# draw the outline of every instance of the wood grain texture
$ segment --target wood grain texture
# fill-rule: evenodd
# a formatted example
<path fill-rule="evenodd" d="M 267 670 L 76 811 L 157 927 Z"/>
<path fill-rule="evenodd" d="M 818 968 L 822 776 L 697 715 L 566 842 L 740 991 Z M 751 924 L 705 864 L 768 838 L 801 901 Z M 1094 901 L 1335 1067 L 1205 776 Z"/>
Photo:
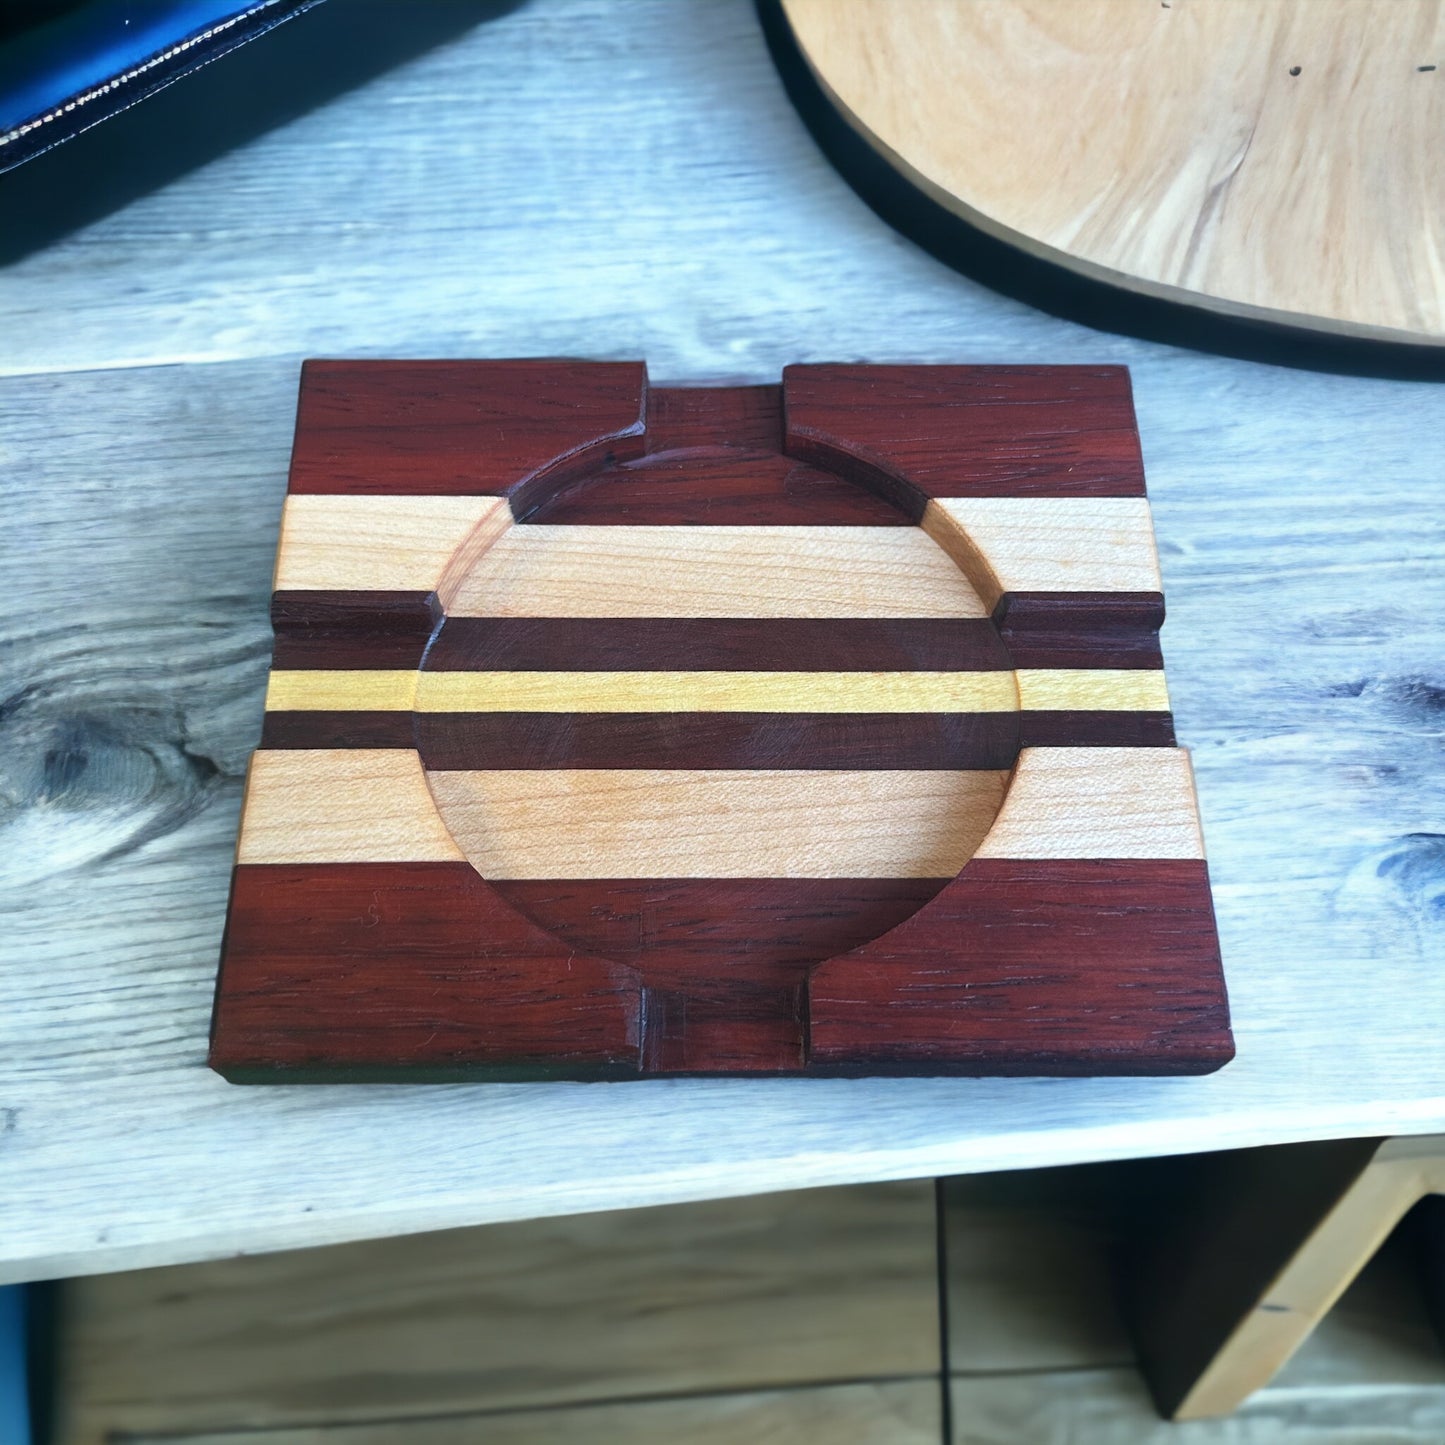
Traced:
<path fill-rule="evenodd" d="M 1026 1390 L 1015 1379 L 954 1380 L 951 1390 L 957 1445 L 1009 1445 L 1023 1438 L 1045 1445 L 1232 1445 L 1241 1439 L 1265 1445 L 1372 1445 L 1384 1439 L 1425 1445 L 1437 1438 L 1445 1418 L 1445 1391 L 1437 1385 L 1400 1386 L 1391 1381 L 1360 1380 L 1312 1391 L 1284 1389 L 1266 1395 L 1236 1418 L 1191 1423 L 1160 1420 L 1134 1367 L 1045 1372 L 1029 1378 Z"/>
<path fill-rule="evenodd" d="M 839 12 L 822 0 L 781 0 L 792 33 L 828 98 L 859 136 L 914 186 L 959 218 L 1035 256 L 1117 286 L 1231 315 L 1318 331 L 1438 346 L 1445 337 L 1439 177 L 1430 157 L 1445 111 L 1438 69 L 1445 44 L 1445 10 L 1434 0 L 1354 0 L 1323 6 L 1299 0 L 1265 8 L 1100 0 L 1077 6 L 931 3 L 901 7 L 877 0 Z"/>
<path fill-rule="evenodd" d="M 1168 694 L 1162 671 L 1091 669 L 941 672 L 937 671 L 804 671 L 688 671 L 439 670 L 433 666 L 425 670 L 272 670 L 267 687 L 267 709 L 277 711 L 358 711 L 597 713 L 634 712 L 891 713 L 988 713 L 1027 710 L 1168 711 Z"/>
<path fill-rule="evenodd" d="M 918 529 L 818 525 L 807 529 L 767 526 L 538 526 L 518 526 L 503 534 L 468 573 L 448 602 L 448 614 L 463 617 L 659 618 L 979 618 L 988 611 L 950 557 Z"/>
<path fill-rule="evenodd" d="M 1203 851 L 1189 755 L 1178 748 L 1027 748 L 1022 751 L 995 824 L 977 852 L 979 857 L 1023 859 L 1202 859 Z"/>
<path fill-rule="evenodd" d="M 1434 911 L 1445 781 L 1437 762 L 1445 536 L 1433 459 L 1439 388 L 1256 365 L 1086 330 L 970 285 L 891 234 L 841 182 L 796 121 L 745 0 L 702 6 L 560 0 L 520 7 L 0 270 L 8 554 L 3 620 L 0 991 L 6 1106 L 0 1278 L 52 1276 L 541 1214 L 882 1177 L 1003 1168 L 1338 1135 L 1445 1130 L 1445 957 Z M 246 761 L 259 733 L 270 639 L 267 600 L 292 429 L 297 356 L 392 354 L 648 356 L 657 379 L 772 383 L 799 356 L 1130 366 L 1171 610 L 1163 635 L 1181 740 L 1192 746 L 1241 1051 L 1228 1070 L 1166 1085 L 1119 1079 L 695 1080 L 606 1092 L 568 1087 L 237 1091 L 204 1072 L 203 1055 Z"/>
<path fill-rule="evenodd" d="M 450 771 L 480 768 L 636 769 L 641 768 L 741 769 L 1009 769 L 1017 758 L 1023 726 L 1043 740 L 1057 742 L 1128 741 L 1131 728 L 1142 732 L 1142 741 L 1166 741 L 1149 714 L 887 713 L 570 713 L 538 713 L 267 713 L 263 738 L 266 746 L 306 747 L 397 746 L 418 748 L 427 769 Z M 388 737 L 388 743 L 366 744 L 368 737 Z M 1080 724 L 1085 717 L 1107 721 Z"/>
<path fill-rule="evenodd" d="M 302 493 L 289 496 L 283 511 L 275 580 L 277 591 L 339 591 L 362 589 L 429 592 L 437 587 L 447 566 L 465 542 L 479 530 L 499 530 L 510 518 L 505 499 L 491 497 L 366 495 L 314 495 Z"/>
<path fill-rule="evenodd" d="M 851 1381 L 926 1377 L 937 1405 L 938 1336 L 933 1188 L 921 1181 L 836 1191 L 797 1192 L 654 1211 L 604 1213 L 195 1266 L 178 1272 L 146 1271 L 70 1283 L 64 1287 L 62 1415 L 55 1445 L 92 1445 L 117 1435 L 182 1434 L 248 1427 L 261 1432 L 386 1421 L 394 1439 L 429 1426 L 426 1418 L 480 1411 L 541 1411 L 667 1395 L 711 1395 Z M 471 1439 L 490 1439 L 506 1418 L 473 1422 Z M 744 1407 L 732 1422 L 742 1430 L 755 1413 Z M 580 1429 L 587 1417 L 561 1416 Z"/>
<path fill-rule="evenodd" d="M 560 490 L 523 517 L 526 522 L 553 525 L 725 525 L 910 527 L 913 519 L 887 501 L 824 470 L 779 453 L 728 446 L 707 453 L 694 448 L 648 456 L 600 472 L 577 487 Z"/>
<path fill-rule="evenodd" d="M 921 525 L 969 576 L 991 611 L 1007 593 L 1090 592 L 1158 593 L 1161 585 L 1148 502 L 1142 497 L 1039 498 L 1002 497 L 929 500 Z"/>
<path fill-rule="evenodd" d="M 240 863 L 439 861 L 458 860 L 465 856 L 432 805 L 418 754 L 412 749 L 338 749 L 321 751 L 258 751 L 251 762 L 237 857 Z"/>
<path fill-rule="evenodd" d="M 982 849 L 954 881 L 908 920 L 869 944 L 824 962 L 809 978 L 810 1057 L 815 1070 L 902 1069 L 924 1065 L 942 1072 L 1025 1072 L 1030 1068 L 1060 1073 L 1201 1072 L 1223 1066 L 1233 1055 L 1207 873 L 1203 862 L 1187 858 L 1107 861 L 1084 858 L 1021 861 L 984 855 Z M 934 960 L 945 945 L 953 967 L 942 974 Z"/>
<path fill-rule="evenodd" d="M 1020 747 L 1033 748 L 1096 746 L 1129 747 L 1174 747 L 1177 742 L 1172 712 L 1074 709 L 1070 710 L 1021 712 L 1017 720 Z"/>
<path fill-rule="evenodd" d="M 266 1082 L 306 1076 L 447 1078 L 479 1071 L 501 1078 L 614 1077 L 635 1074 L 639 1066 L 641 982 L 625 965 L 581 954 L 507 905 L 466 862 L 255 864 L 241 861 L 234 871 L 209 1060 L 225 1076 Z"/>
<path fill-rule="evenodd" d="M 276 710 L 402 710 L 429 713 L 670 713 L 754 712 L 759 713 L 1011 713 L 1019 710 L 1020 686 L 1012 672 L 725 671 L 428 671 L 273 671 L 268 683 L 267 707 Z M 1029 701 L 1036 708 L 1094 705 L 1125 710 L 1167 702 L 1160 674 L 1123 673 L 1124 683 L 1111 684 L 1111 674 L 1077 675 L 1030 674 Z"/>
<path fill-rule="evenodd" d="M 887 770 L 544 770 L 531 773 L 509 770 L 431 771 L 426 780 L 456 844 L 486 878 L 566 879 L 688 877 L 934 878 L 955 875 L 978 847 L 1000 810 L 1008 775 L 995 771 Z"/>
<path fill-rule="evenodd" d="M 418 1445 L 468 1445 L 482 1437 L 491 1445 L 568 1445 L 583 1438 L 593 1445 L 668 1445 L 683 1439 L 701 1445 L 730 1445 L 739 1440 L 766 1440 L 771 1445 L 805 1445 L 823 1438 L 838 1445 L 936 1445 L 942 1423 L 938 1384 L 931 1380 L 847 1384 L 578 1406 L 493 1415 L 470 1415 L 407 1422 L 406 1437 Z M 396 1438 L 395 1423 L 278 1428 L 259 1435 L 244 1431 L 165 1437 L 169 1445 L 390 1445 Z M 136 1436 L 138 1445 L 162 1445 L 156 1436 Z"/>
<path fill-rule="evenodd" d="M 875 475 L 848 461 L 835 473 L 790 457 L 790 387 L 641 390 L 643 432 L 629 436 L 637 460 L 543 466 L 499 497 L 296 491 L 297 466 L 280 539 L 278 641 L 239 855 L 241 866 L 470 863 L 486 884 L 459 895 L 448 872 L 404 874 L 436 910 L 456 906 L 487 964 L 464 987 L 500 991 L 526 1024 L 510 1055 L 503 1010 L 466 1055 L 475 1011 L 426 1031 L 430 978 L 401 968 L 381 993 L 342 988 L 351 932 L 339 916 L 300 961 L 289 946 L 266 958 L 266 873 L 237 882 L 260 918 L 226 940 L 211 1058 L 228 1079 L 537 1074 L 536 1031 L 564 1027 L 571 1001 L 518 992 L 521 964 L 492 938 L 493 919 L 513 906 L 561 944 L 628 967 L 615 1012 L 642 1073 L 799 1072 L 812 1068 L 810 971 L 831 956 L 866 947 L 926 906 L 981 848 L 1022 857 L 1173 857 L 1193 798 L 1158 760 L 1129 758 L 1173 741 L 1161 667 L 1096 665 L 1157 628 L 1152 529 L 1143 497 L 1010 495 L 926 500 L 940 485 L 931 459 L 951 449 L 980 486 L 1005 453 L 1052 467 L 1128 419 L 1127 381 L 1039 369 L 869 369 L 867 375 L 910 423 L 913 452 Z M 379 468 L 476 409 L 534 390 L 519 428 L 535 449 L 557 407 L 556 455 L 597 459 L 577 430 L 605 376 L 579 363 L 577 406 L 564 407 L 565 367 L 494 363 L 376 374 L 368 367 L 350 404 L 345 370 L 303 378 L 297 449 L 304 486 L 316 486 L 336 410 L 367 416 L 368 433 L 396 429 Z M 1058 599 L 1043 615 L 1074 667 L 1018 669 L 1003 625 L 1016 594 Z M 894 1066 L 978 1070 L 998 1054 L 907 1047 Z M 415 947 L 398 917 L 377 927 L 370 953 L 401 960 Z M 399 987 L 424 1041 L 385 1025 L 385 1000 Z M 378 654 L 403 666 L 370 665 L 366 593 L 378 592 Z M 350 436 L 337 476 L 365 473 L 364 441 Z M 1022 742 L 1018 800 L 1000 830 L 998 814 Z M 833 372 L 810 375 L 803 402 L 827 404 Z M 552 1064 L 594 1078 L 598 1060 L 584 1049 Z M 1094 750 L 1089 767 L 1049 768 L 1053 751 Z M 934 936 L 940 978 L 958 974 L 950 938 Z M 1149 1066 L 1161 1043 L 1131 1020 L 1127 1028 Z M 891 981 L 869 978 L 858 995 L 889 1005 Z M 318 1038 L 328 1019 L 337 1027 L 338 1057 L 329 1063 Z M 877 400 L 859 407 L 860 435 L 874 441 Z M 1030 1067 L 1085 1067 L 1056 1047 Z M 300 1035 L 287 1022 L 301 997 L 309 1010 Z M 1165 1068 L 1203 1068 L 1198 1050 Z M 381 1022 L 370 1057 L 359 1041 Z M 1117 1069 L 1119 1043 L 1099 1052 Z"/>
<path fill-rule="evenodd" d="M 289 479 L 291 493 L 495 496 L 515 491 L 520 505 L 527 484 L 543 474 L 550 483 L 585 472 L 610 455 L 636 455 L 642 450 L 644 369 L 636 363 L 584 364 L 569 361 L 481 364 L 444 361 L 396 363 L 346 360 L 307 363 Z"/>
<path fill-rule="evenodd" d="M 1169 698 L 1163 670 L 1113 670 L 1105 668 L 1019 669 L 1016 673 L 1020 708 L 1027 711 L 1110 711 L 1169 712 Z"/>
<path fill-rule="evenodd" d="M 1161 1412 L 1173 1419 L 1194 1420 L 1229 1414 L 1273 1377 L 1302 1344 L 1411 1207 L 1428 1195 L 1445 1193 L 1445 1137 L 1414 1139 L 1358 1139 L 1287 1149 L 1254 1151 L 1202 1162 L 1192 1173 L 1196 1192 L 1136 1243 L 1129 1260 L 1130 1310 L 1146 1378 Z"/>
<path fill-rule="evenodd" d="M 440 620 L 440 605 L 431 590 L 393 592 L 386 589 L 347 591 L 294 591 L 277 589 L 272 595 L 270 612 L 274 637 L 272 665 L 278 669 L 359 667 L 363 668 L 418 667 Z"/>
<path fill-rule="evenodd" d="M 1128 375 L 1119 367 L 993 367 L 804 365 L 788 367 L 784 373 L 788 447 L 793 453 L 865 482 L 921 521 L 929 499 L 959 497 L 1143 497 L 1144 479 Z M 959 438 L 957 445 L 942 442 L 944 436 Z"/>
<path fill-rule="evenodd" d="M 616 671 L 687 669 L 726 671 L 995 671 L 1010 668 L 1010 657 L 992 624 L 985 618 L 626 618 L 481 618 L 450 616 L 445 619 L 427 655 L 427 670 Z M 320 655 L 310 666 L 325 666 Z"/>

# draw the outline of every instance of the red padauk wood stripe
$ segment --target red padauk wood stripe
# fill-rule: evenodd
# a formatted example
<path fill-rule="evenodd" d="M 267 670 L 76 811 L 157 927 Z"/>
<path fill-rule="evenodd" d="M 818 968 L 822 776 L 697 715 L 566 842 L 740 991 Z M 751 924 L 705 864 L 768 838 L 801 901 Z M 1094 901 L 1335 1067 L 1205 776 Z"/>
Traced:
<path fill-rule="evenodd" d="M 641 982 L 626 965 L 582 955 L 507 905 L 467 863 L 391 863 L 379 864 L 241 865 L 235 869 L 212 1034 L 211 1065 L 229 1077 L 252 1078 L 275 1071 L 321 1069 L 356 1076 L 383 1076 L 393 1070 L 479 1073 L 510 1070 L 575 1077 L 635 1073 L 639 1062 Z"/>
<path fill-rule="evenodd" d="M 1195 1073 L 1223 1066 L 1234 1054 L 1207 871 L 1202 860 L 974 860 L 928 906 L 891 932 L 815 970 L 810 983 L 811 1062 L 816 1070 L 846 1072 L 968 1072 Z"/>
<path fill-rule="evenodd" d="M 1127 369 L 1108 366 L 918 366 L 798 365 L 784 369 L 786 451 L 877 489 L 917 518 L 927 498 L 979 496 L 1144 496 L 1143 468 Z"/>
<path fill-rule="evenodd" d="M 670 880 L 525 884 L 514 900 L 526 909 L 573 921 L 620 955 L 635 936 L 634 966 L 577 950 L 533 924 L 463 863 L 242 866 L 236 873 L 214 1049 L 216 1065 L 233 1076 L 256 1077 L 272 1070 L 364 1078 L 425 1066 L 457 1077 L 507 1074 L 555 1052 L 559 1074 L 603 1076 L 636 1067 L 688 1071 L 723 1067 L 796 1068 L 788 1021 L 807 1002 L 809 1068 L 837 1073 L 911 1072 L 1190 1072 L 1219 1066 L 1231 1053 L 1205 865 L 1189 861 L 974 861 L 918 912 L 881 936 L 812 970 L 805 997 L 789 972 L 803 957 L 749 958 L 736 889 L 755 888 L 772 931 L 789 918 L 805 929 L 830 910 L 872 922 L 938 887 L 938 880 L 901 880 L 895 893 L 871 880 L 814 880 L 817 898 L 791 880 L 735 880 L 713 891 Z M 736 1018 L 709 984 L 686 981 L 684 929 L 743 971 Z M 679 1061 L 674 1026 L 682 1008 L 707 1025 Z M 643 988 L 661 1008 L 647 1023 Z M 953 967 L 937 968 L 942 943 Z M 646 951 L 658 944 L 655 974 Z"/>

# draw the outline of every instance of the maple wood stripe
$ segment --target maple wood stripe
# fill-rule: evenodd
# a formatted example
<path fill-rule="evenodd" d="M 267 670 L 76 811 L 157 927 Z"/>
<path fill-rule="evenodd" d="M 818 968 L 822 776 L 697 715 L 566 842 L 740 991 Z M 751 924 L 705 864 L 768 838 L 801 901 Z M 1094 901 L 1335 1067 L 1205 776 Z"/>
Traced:
<path fill-rule="evenodd" d="M 1022 750 L 998 818 L 979 849 L 977 856 L 1012 859 L 1118 859 L 1203 858 L 1203 848 L 1188 752 L 1179 748 L 1099 746 L 1095 747 L 1027 747 Z"/>
<path fill-rule="evenodd" d="M 910 617 L 979 618 L 988 611 L 962 571 L 919 528 L 859 526 L 648 526 L 520 525 L 505 529 L 444 597 L 451 616 L 797 618 Z"/>
<path fill-rule="evenodd" d="M 288 863 L 464 861 L 464 856 L 436 809 L 415 750 L 379 749 L 259 750 L 253 754 L 248 774 L 237 857 L 239 863 Z"/>
<path fill-rule="evenodd" d="M 503 879 L 710 877 L 934 877 L 956 873 L 974 852 L 997 812 L 1008 777 L 1003 771 L 649 770 L 485 770 L 429 773 L 428 783 L 453 837 L 486 878 Z"/>
<path fill-rule="evenodd" d="M 504 498 L 455 496 L 375 496 L 291 494 L 284 505 L 274 586 L 278 590 L 339 590 L 373 588 L 394 591 L 429 591 L 438 587 L 448 567 L 470 539 L 487 542 L 511 523 L 511 513 Z"/>
<path fill-rule="evenodd" d="M 957 563 L 992 610 L 1003 595 L 1016 592 L 1093 591 L 1120 593 L 1159 592 L 1162 587 L 1148 501 L 1143 496 L 1054 498 L 984 497 L 930 499 L 920 526 Z"/>
<path fill-rule="evenodd" d="M 374 749 L 285 751 L 262 749 L 253 755 L 238 853 L 240 863 L 408 862 L 468 860 L 491 878 L 692 877 L 932 877 L 955 873 L 978 846 L 997 812 L 1008 775 L 1000 771 L 699 769 L 433 771 L 424 776 L 415 751 Z"/>
<path fill-rule="evenodd" d="M 1000 769 L 1012 766 L 1020 744 L 1017 713 L 852 714 L 664 713 L 625 714 L 443 713 L 416 715 L 413 743 L 411 715 L 391 714 L 406 719 L 405 746 L 419 746 L 426 766 L 433 769 L 750 768 L 821 769 Z M 267 715 L 286 720 L 275 732 L 268 731 L 265 747 L 324 747 L 349 745 L 332 740 L 346 733 L 348 714 L 293 713 Z"/>
<path fill-rule="evenodd" d="M 877 672 L 922 670 L 935 672 L 994 671 L 1012 667 L 993 625 L 985 618 L 652 618 L 448 617 L 426 656 L 428 671 L 758 671 Z"/>

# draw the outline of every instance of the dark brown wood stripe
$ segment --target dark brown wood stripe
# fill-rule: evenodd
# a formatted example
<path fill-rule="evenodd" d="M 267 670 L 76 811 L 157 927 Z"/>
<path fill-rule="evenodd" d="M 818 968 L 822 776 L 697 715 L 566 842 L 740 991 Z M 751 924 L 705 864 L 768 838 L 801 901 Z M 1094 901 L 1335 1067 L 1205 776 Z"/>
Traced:
<path fill-rule="evenodd" d="M 1206 865 L 1196 860 L 973 860 L 927 907 L 887 934 L 817 968 L 810 980 L 810 1062 L 815 1072 L 1199 1073 L 1218 1068 L 1232 1057 L 1233 1049 Z"/>
<path fill-rule="evenodd" d="M 416 746 L 413 714 L 408 711 L 281 711 L 266 711 L 263 720 L 260 748 L 276 750 L 411 748 Z"/>
<path fill-rule="evenodd" d="M 1152 630 L 1134 633 L 1083 635 L 1060 632 L 1035 633 L 1009 629 L 1004 634 L 1005 645 L 1013 666 L 1019 669 L 1082 669 L 1161 670 L 1164 665 L 1158 632 Z"/>
<path fill-rule="evenodd" d="M 497 618 L 447 618 L 426 660 L 427 671 L 806 671 L 810 672 L 971 671 L 1010 670 L 1009 656 L 988 619 L 676 618 L 641 619 Z"/>
<path fill-rule="evenodd" d="M 1173 715 L 1169 712 L 1090 710 L 1026 711 L 1019 713 L 1020 746 L 1141 746 L 1172 747 L 1176 745 Z"/>
<path fill-rule="evenodd" d="M 346 670 L 390 669 L 420 666 L 425 647 L 441 615 L 432 593 L 378 590 L 374 591 L 279 591 L 273 594 L 270 617 L 276 634 L 272 668 L 279 670 L 303 669 Z"/>
<path fill-rule="evenodd" d="M 642 714 L 452 713 L 415 715 L 405 711 L 279 711 L 265 713 L 260 746 L 271 749 L 408 748 L 420 745 L 427 765 L 436 769 L 626 767 L 1006 768 L 1012 765 L 1018 746 L 1175 746 L 1172 713 L 1107 711 L 1027 711 L 1017 714 Z"/>
<path fill-rule="evenodd" d="M 1163 595 L 1155 593 L 1077 592 L 1004 593 L 991 615 L 1014 666 L 1023 669 L 1079 668 L 1158 669 L 1164 667 L 1158 634 L 1165 615 Z"/>
<path fill-rule="evenodd" d="M 478 1077 L 614 1077 L 637 1073 L 640 1057 L 641 980 L 625 964 L 580 953 L 517 912 L 466 863 L 242 865 L 235 870 L 212 1035 L 211 1064 L 229 1078 L 248 1081 L 268 1077 Z"/>
<path fill-rule="evenodd" d="M 642 713 L 429 713 L 416 715 L 416 734 L 423 762 L 432 770 L 605 768 L 952 769 L 1010 768 L 1018 752 L 1018 713 L 918 714 Z"/>
<path fill-rule="evenodd" d="M 1165 620 L 1164 596 L 1158 592 L 1059 591 L 1055 592 L 1011 592 L 1003 594 L 993 609 L 992 620 L 996 626 L 1014 633 L 1068 633 L 1086 635 L 1096 632 L 1111 634 L 1146 632 L 1157 632 Z"/>

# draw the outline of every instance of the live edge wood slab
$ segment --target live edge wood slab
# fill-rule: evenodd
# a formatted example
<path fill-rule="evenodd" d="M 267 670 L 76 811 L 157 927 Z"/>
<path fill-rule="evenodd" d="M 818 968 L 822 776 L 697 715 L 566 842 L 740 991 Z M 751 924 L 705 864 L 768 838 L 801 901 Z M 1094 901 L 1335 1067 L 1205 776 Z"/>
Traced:
<path fill-rule="evenodd" d="M 1114 367 L 789 367 L 777 387 L 652 388 L 641 363 L 311 362 L 306 365 L 272 601 L 276 639 L 263 736 L 250 771 L 213 1024 L 211 1065 L 235 1082 L 323 1079 L 608 1079 L 679 1073 L 972 1074 L 1203 1073 L 1232 1057 L 1227 1007 L 1187 754 L 1175 747 L 1158 639 L 1163 603 L 1127 373 Z"/>

